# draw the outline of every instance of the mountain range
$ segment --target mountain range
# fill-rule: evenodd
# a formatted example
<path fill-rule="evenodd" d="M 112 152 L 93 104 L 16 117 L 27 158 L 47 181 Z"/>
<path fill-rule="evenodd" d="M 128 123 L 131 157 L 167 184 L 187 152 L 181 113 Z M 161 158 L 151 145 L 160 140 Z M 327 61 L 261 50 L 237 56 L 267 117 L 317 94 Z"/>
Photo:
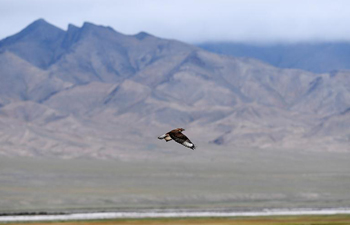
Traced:
<path fill-rule="evenodd" d="M 16 34 L 0 41 L 0 154 L 12 156 L 79 158 L 114 158 L 121 159 L 157 157 L 163 155 L 186 155 L 188 150 L 179 145 L 159 141 L 156 137 L 175 127 L 186 127 L 185 133 L 198 147 L 198 151 L 211 152 L 221 148 L 228 152 L 238 148 L 266 148 L 323 151 L 350 151 L 350 71 L 333 71 L 329 73 L 315 73 L 298 69 L 282 69 L 252 58 L 243 58 L 216 54 L 192 45 L 173 40 L 159 38 L 145 32 L 134 35 L 124 35 L 109 27 L 95 25 L 87 22 L 80 27 L 69 25 L 66 31 L 39 19 Z"/>
<path fill-rule="evenodd" d="M 276 67 L 283 68 L 293 68 L 305 70 L 315 73 L 328 73 L 340 70 L 350 70 L 350 42 L 346 41 L 336 41 L 332 42 L 307 42 L 285 43 L 250 43 L 228 42 L 206 42 L 198 44 L 196 46 L 215 53 L 229 55 L 237 57 L 249 57 L 257 59 L 270 64 Z"/>

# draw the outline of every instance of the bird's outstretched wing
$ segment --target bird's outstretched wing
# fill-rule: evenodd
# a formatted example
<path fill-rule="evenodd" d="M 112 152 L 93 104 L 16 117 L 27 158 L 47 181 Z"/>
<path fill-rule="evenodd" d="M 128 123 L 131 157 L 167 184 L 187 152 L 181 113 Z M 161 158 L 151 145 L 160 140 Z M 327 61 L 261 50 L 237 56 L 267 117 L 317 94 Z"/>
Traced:
<path fill-rule="evenodd" d="M 195 149 L 195 145 L 190 141 L 188 137 L 180 132 L 174 133 L 170 132 L 169 135 L 172 139 L 181 144 L 185 146 L 186 147 L 191 148 L 193 150 Z"/>

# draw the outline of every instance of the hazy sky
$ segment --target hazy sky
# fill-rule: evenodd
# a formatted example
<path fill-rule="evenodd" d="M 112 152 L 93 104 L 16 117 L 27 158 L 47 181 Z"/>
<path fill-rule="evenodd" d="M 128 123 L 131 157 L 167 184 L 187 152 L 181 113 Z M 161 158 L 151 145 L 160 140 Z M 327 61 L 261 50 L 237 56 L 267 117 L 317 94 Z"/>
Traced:
<path fill-rule="evenodd" d="M 0 0 L 0 39 L 16 33 L 38 18 L 43 18 L 50 23 L 66 30 L 69 23 L 80 26 L 86 21 L 101 25 L 110 26 L 123 34 L 136 34 L 142 30 L 160 37 L 180 40 L 192 43 L 206 41 L 315 41 L 327 41 L 350 40 L 350 1 L 346 0 L 124 0 L 4 0 Z"/>

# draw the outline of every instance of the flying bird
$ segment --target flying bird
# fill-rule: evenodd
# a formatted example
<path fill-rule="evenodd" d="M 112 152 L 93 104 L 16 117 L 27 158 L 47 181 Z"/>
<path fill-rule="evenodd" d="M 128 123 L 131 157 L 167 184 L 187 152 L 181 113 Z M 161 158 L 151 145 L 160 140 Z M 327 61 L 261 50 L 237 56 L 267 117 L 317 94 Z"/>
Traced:
<path fill-rule="evenodd" d="M 172 130 L 167 133 L 162 135 L 157 138 L 159 139 L 163 139 L 167 142 L 173 140 L 185 146 L 186 147 L 190 148 L 193 150 L 195 149 L 195 145 L 188 139 L 188 137 L 181 133 L 186 129 L 181 128 L 177 128 L 177 129 Z"/>

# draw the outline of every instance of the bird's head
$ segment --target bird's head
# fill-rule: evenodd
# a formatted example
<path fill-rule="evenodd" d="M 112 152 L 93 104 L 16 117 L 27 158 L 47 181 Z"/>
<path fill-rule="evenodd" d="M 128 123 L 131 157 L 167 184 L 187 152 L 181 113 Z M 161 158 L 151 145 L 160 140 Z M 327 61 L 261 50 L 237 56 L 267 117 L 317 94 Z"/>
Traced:
<path fill-rule="evenodd" d="M 177 131 L 180 132 L 185 131 L 185 129 L 183 128 L 177 128 Z"/>

